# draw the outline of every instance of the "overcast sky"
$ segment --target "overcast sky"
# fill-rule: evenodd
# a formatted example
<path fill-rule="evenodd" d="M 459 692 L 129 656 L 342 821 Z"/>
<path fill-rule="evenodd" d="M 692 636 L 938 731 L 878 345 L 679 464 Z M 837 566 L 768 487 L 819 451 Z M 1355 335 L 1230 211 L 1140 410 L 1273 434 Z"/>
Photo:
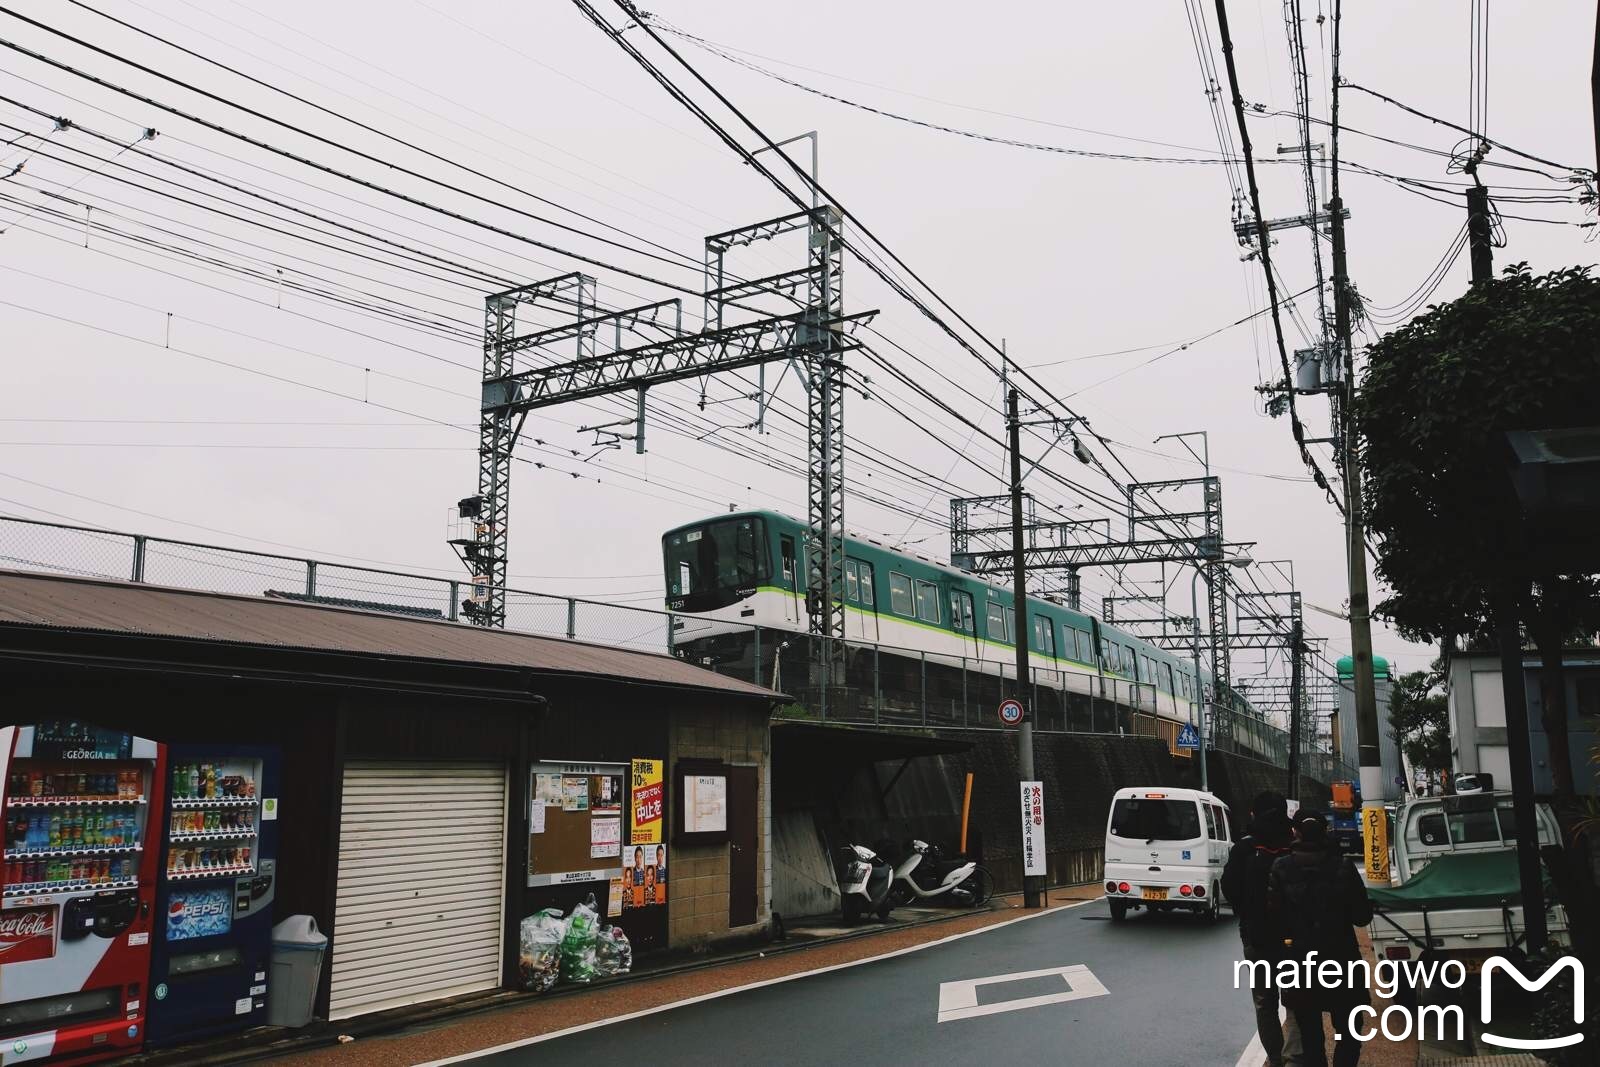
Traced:
<path fill-rule="evenodd" d="M 460 574 L 445 540 L 450 505 L 476 490 L 475 431 L 484 281 L 468 282 L 441 258 L 525 283 L 579 269 L 598 276 L 602 300 L 619 307 L 675 294 L 313 170 L 9 50 L 0 64 L 0 95 L 73 120 L 66 132 L 9 103 L 0 109 L 0 146 L 0 192 L 37 208 L 0 200 L 1 511 L 201 540 Z M 1267 418 L 1255 386 L 1277 374 L 1270 320 L 1263 317 L 1151 360 L 1266 306 L 1260 263 L 1240 260 L 1223 167 L 1081 158 L 989 143 L 893 121 L 816 97 L 668 38 L 770 135 L 820 131 L 822 183 L 969 319 L 1091 422 L 1142 480 L 1191 476 L 1197 469 L 1163 433 L 1205 429 L 1224 490 L 1227 534 L 1261 559 L 1289 559 L 1308 602 L 1338 611 L 1346 584 L 1339 516 L 1304 475 L 1285 420 Z M 290 131 L 5 16 L 0 38 L 278 147 L 513 233 L 695 289 L 703 235 L 787 212 L 791 207 L 566 2 L 94 0 L 93 6 L 330 109 L 323 114 L 62 1 L 16 0 L 23 14 L 298 128 Z M 1218 146 L 1182 5 L 953 4 L 651 2 L 670 23 L 810 85 L 876 107 L 992 136 L 1109 153 L 1214 159 Z M 526 458 L 513 472 L 512 573 L 519 587 L 659 604 L 661 531 L 736 504 L 804 513 L 803 393 L 793 374 L 781 383 L 765 438 L 740 429 L 755 417 L 741 383 L 685 384 L 653 392 L 648 454 L 595 450 L 577 426 L 627 417 L 618 407 L 564 408 L 529 418 Z M 860 358 L 874 384 L 847 400 L 853 489 L 848 525 L 945 558 L 950 490 L 903 471 L 907 463 L 972 494 L 1001 492 L 998 449 Z M 1588 95 L 1594 5 L 1570 1 L 1499 6 L 1489 24 L 1487 134 L 1567 166 L 1594 166 Z M 1467 121 L 1471 62 L 1468 4 L 1349 4 L 1344 27 L 1344 75 L 1436 116 Z M 1352 280 L 1374 305 L 1393 306 L 1417 289 L 1451 245 L 1465 214 L 1364 174 L 1345 173 Z M 978 363 L 852 260 L 845 269 L 848 310 L 882 309 L 877 325 L 927 366 L 879 343 L 877 352 L 998 437 L 998 385 Z M 241 219 L 296 229 L 244 210 L 203 211 L 129 186 L 131 181 L 217 206 L 160 178 L 253 202 L 159 163 L 157 156 L 326 214 L 325 244 L 343 220 L 408 246 L 427 275 L 306 243 Z M 1281 4 L 1239 0 L 1229 6 L 1244 97 L 1270 111 L 1295 107 Z M 1595 230 L 1508 219 L 1497 265 L 1525 259 L 1538 271 L 1596 260 Z M 1442 152 L 1460 135 L 1351 90 L 1342 98 L 1348 126 Z M 1347 134 L 1345 159 L 1397 175 L 1458 183 L 1441 157 Z M 1313 111 L 1325 115 L 1330 6 L 1305 0 Z M 1260 185 L 1269 218 L 1305 212 L 1300 170 L 1263 164 Z M 1290 292 L 1313 284 L 1308 231 L 1285 230 L 1271 252 Z M 1251 119 L 1258 157 L 1300 140 L 1292 118 Z M 506 183 L 499 185 L 355 128 L 334 115 L 350 116 Z M 1036 475 L 1040 501 L 1086 518 L 1105 510 Z M 1593 219 L 1572 203 L 1502 204 L 1505 213 L 1575 222 Z M 1380 629 L 1377 651 L 1414 670 L 1433 654 Z M 1339 656 L 1350 647 L 1343 623 L 1313 612 L 1307 622 Z M 740 264 L 746 277 L 799 265 L 778 246 Z M 1491 185 L 1560 189 L 1544 175 L 1490 169 Z M 1106 481 L 1058 451 L 1047 464 L 1104 492 Z M 455 192 L 346 153 L 348 146 L 457 186 Z M 1459 295 L 1469 272 L 1461 255 L 1434 298 Z M 1112 574 L 1085 575 L 1091 605 L 1113 588 Z M 1301 405 L 1313 437 L 1327 430 L 1326 406 Z M 683 77 L 636 29 L 628 38 Z M 312 296 L 333 290 L 366 308 Z M 1286 315 L 1290 349 L 1306 344 Z M 1180 578 L 1170 606 L 1187 608 Z"/>

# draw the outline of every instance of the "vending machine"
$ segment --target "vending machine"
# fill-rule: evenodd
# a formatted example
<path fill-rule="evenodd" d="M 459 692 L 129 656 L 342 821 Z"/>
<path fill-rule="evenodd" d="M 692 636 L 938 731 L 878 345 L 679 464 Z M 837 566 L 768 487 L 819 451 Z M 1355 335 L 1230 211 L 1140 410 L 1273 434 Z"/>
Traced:
<path fill-rule="evenodd" d="M 277 845 L 277 804 L 280 756 L 277 749 L 224 745 L 174 745 L 170 747 L 165 834 L 161 844 L 150 990 L 148 1041 L 153 1045 L 169 1045 L 259 1024 L 265 1021 Z"/>
<path fill-rule="evenodd" d="M 49 1059 L 82 1062 L 136 1052 L 144 1040 L 158 848 L 147 847 L 159 827 L 165 766 L 165 745 L 81 722 L 64 720 L 0 727 L 0 780 L 3 784 L 4 882 L 0 910 L 0 1064 Z"/>

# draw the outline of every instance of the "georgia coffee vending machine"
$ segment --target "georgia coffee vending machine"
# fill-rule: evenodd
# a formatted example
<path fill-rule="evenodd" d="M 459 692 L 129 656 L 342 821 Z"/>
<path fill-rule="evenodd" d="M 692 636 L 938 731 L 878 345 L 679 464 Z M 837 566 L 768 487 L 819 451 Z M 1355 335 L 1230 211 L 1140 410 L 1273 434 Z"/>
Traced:
<path fill-rule="evenodd" d="M 165 769 L 165 745 L 75 720 L 0 727 L 0 781 L 5 789 L 0 814 L 4 827 L 4 879 L 0 910 L 0 1062 L 7 1064 L 45 1059 L 82 1062 L 136 1052 L 144 1040 L 158 848 L 149 847 L 159 827 Z"/>
<path fill-rule="evenodd" d="M 168 755 L 166 831 L 160 850 L 149 1001 L 148 1040 L 152 1046 L 166 1046 L 260 1024 L 265 1021 L 277 848 L 277 804 L 280 758 L 278 749 L 235 745 L 173 744 Z"/>

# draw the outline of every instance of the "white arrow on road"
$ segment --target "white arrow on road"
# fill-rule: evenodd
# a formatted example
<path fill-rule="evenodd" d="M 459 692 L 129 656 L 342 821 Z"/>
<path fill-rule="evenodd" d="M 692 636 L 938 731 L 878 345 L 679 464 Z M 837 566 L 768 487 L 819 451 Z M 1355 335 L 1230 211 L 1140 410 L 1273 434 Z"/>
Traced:
<path fill-rule="evenodd" d="M 940 985 L 937 1021 L 941 1023 L 1107 995 L 1108 991 L 1086 966 L 1080 964 L 943 983 Z M 1063 992 L 978 1004 L 978 987 L 1052 977 L 1060 977 L 1066 987 Z"/>

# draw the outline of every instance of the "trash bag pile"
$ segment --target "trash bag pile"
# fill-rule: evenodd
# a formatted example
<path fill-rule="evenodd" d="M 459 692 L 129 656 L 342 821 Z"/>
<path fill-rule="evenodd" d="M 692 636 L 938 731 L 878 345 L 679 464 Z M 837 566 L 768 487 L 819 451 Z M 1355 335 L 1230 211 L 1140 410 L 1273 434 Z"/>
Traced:
<path fill-rule="evenodd" d="M 620 927 L 600 925 L 597 900 L 591 895 L 566 917 L 556 908 L 545 909 L 522 920 L 520 927 L 520 973 L 522 989 L 538 993 L 546 992 L 560 981 L 580 984 L 628 973 L 632 963 L 632 946 Z"/>

